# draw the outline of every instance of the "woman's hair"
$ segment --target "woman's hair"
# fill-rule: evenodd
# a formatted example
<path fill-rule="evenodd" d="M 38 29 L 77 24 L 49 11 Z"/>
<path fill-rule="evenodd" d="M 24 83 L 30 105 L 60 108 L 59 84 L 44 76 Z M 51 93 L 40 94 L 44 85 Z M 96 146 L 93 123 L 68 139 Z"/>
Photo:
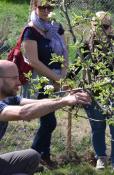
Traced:
<path fill-rule="evenodd" d="M 106 35 L 105 29 L 107 26 L 107 28 L 112 25 L 112 19 L 109 13 L 104 11 L 98 11 L 100 12 L 96 12 L 95 16 L 92 18 L 91 25 L 91 34 L 94 35 L 98 35 L 96 33 L 102 32 L 101 33 Z"/>
<path fill-rule="evenodd" d="M 36 9 L 38 4 L 38 0 L 30 0 L 29 15 L 28 16 L 28 23 L 30 20 L 31 12 Z"/>
<path fill-rule="evenodd" d="M 92 19 L 92 21 L 96 21 L 97 22 L 98 21 L 101 25 L 105 24 L 106 25 L 111 25 L 112 23 L 112 19 L 109 13 L 104 11 L 99 11 L 98 13 L 97 11 L 95 15 Z"/>
<path fill-rule="evenodd" d="M 31 0 L 30 3 L 30 11 L 35 10 L 37 8 L 38 4 L 38 0 Z"/>
<path fill-rule="evenodd" d="M 41 6 L 47 4 L 51 5 L 55 5 L 55 0 L 31 0 L 30 3 L 30 7 L 31 11 L 36 9 L 38 7 L 36 6 Z"/>

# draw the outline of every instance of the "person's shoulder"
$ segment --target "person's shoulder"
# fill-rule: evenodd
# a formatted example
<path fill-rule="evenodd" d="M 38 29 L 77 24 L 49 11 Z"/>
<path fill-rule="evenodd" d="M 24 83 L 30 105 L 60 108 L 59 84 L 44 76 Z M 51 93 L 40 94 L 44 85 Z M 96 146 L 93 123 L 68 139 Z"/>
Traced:
<path fill-rule="evenodd" d="M 6 106 L 7 108 L 7 104 L 3 101 L 0 101 L 0 113 Z"/>
<path fill-rule="evenodd" d="M 5 106 L 10 105 L 19 105 L 22 98 L 19 96 L 11 96 L 9 97 L 8 97 L 1 101 L 1 106 L 3 105 L 7 105 Z"/>
<path fill-rule="evenodd" d="M 29 32 L 32 32 L 36 34 L 36 33 L 39 34 L 40 32 L 38 28 L 34 25 L 32 21 L 31 20 L 28 24 L 27 29 Z"/>
<path fill-rule="evenodd" d="M 11 96 L 13 97 L 9 97 L 9 101 L 13 104 L 11 105 L 19 105 L 22 98 L 23 97 L 17 96 Z"/>
<path fill-rule="evenodd" d="M 24 35 L 26 34 L 30 35 L 29 34 L 35 35 L 33 34 L 36 34 L 36 31 L 34 27 L 30 26 L 26 26 L 24 30 Z"/>
<path fill-rule="evenodd" d="M 0 140 L 1 140 L 5 133 L 8 125 L 8 122 L 6 122 L 0 121 Z M 0 101 L 0 115 L 1 113 L 7 106 L 7 104 L 2 101 Z"/>
<path fill-rule="evenodd" d="M 31 26 L 27 26 L 24 31 L 23 33 L 22 40 L 36 40 L 36 35 L 38 38 L 38 32 Z"/>
<path fill-rule="evenodd" d="M 18 96 L 14 96 L 14 100 L 15 100 L 17 105 L 19 105 L 22 99 L 22 97 L 17 95 Z"/>

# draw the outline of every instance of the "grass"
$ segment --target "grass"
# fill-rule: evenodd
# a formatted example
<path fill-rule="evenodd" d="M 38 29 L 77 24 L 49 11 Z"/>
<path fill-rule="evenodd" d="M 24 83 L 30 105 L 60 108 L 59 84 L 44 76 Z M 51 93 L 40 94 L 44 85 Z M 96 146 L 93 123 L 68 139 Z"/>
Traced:
<path fill-rule="evenodd" d="M 83 162 L 85 161 L 84 156 L 88 154 L 92 150 L 90 136 L 89 132 L 86 132 L 88 125 L 85 120 L 81 119 L 77 120 L 73 119 L 72 138 L 73 149 L 74 153 L 78 153 L 81 158 L 82 156 L 83 160 L 80 164 L 76 164 L 78 163 L 72 160 L 75 157 L 71 157 L 72 161 L 66 161 L 67 157 L 66 150 L 66 139 L 67 131 L 66 133 L 67 123 L 67 116 L 68 114 L 60 110 L 61 111 L 57 112 L 58 125 L 54 133 L 53 132 L 52 147 L 52 152 L 56 158 L 59 155 L 64 155 L 64 162 L 62 162 L 59 168 L 53 171 L 46 170 L 44 173 L 40 173 L 40 175 L 110 175 L 112 174 L 110 168 L 110 167 L 107 169 L 101 172 L 96 172 L 94 166 L 90 165 L 89 161 L 85 163 Z M 27 3 L 12 3 L 7 1 L 3 0 L 5 1 L 0 1 L 0 39 L 4 39 L 10 46 L 14 45 L 20 33 L 20 32 L 27 23 L 29 10 L 29 7 Z M 4 138 L 1 142 L 0 147 L 0 152 L 3 153 L 11 151 L 25 149 L 30 147 L 32 143 L 33 138 L 39 123 L 37 120 L 35 120 L 28 123 L 29 122 L 10 122 L 7 132 Z M 71 58 L 72 60 L 75 53 L 74 49 L 75 50 L 74 46 L 70 45 L 69 47 L 71 52 L 70 53 L 70 60 Z M 61 17 L 59 12 L 58 15 L 58 19 L 62 18 Z M 63 17 L 61 21 L 64 21 Z"/>
<path fill-rule="evenodd" d="M 61 110 L 57 112 L 58 127 L 57 125 L 57 127 L 53 134 L 52 142 L 52 146 L 51 147 L 53 159 L 54 159 L 58 160 L 59 166 L 58 168 L 52 171 L 49 170 L 45 168 L 45 170 L 42 174 L 41 172 L 40 175 L 112 175 L 111 171 L 110 167 L 109 167 L 103 171 L 96 172 L 95 168 L 91 164 L 89 158 L 88 158 L 92 150 L 90 137 L 89 133 L 84 132 L 86 128 L 87 130 L 87 121 L 83 119 L 78 120 L 74 119 L 73 118 L 72 135 L 72 143 L 73 147 L 72 151 L 72 155 L 69 159 L 66 150 L 66 139 L 67 131 L 66 133 L 67 123 L 67 112 L 65 113 Z M 39 124 L 38 120 L 36 118 L 36 120 L 29 122 L 24 122 L 20 121 L 16 122 L 10 122 L 5 136 L 2 140 L 0 146 L 0 152 L 2 153 L 29 148 L 30 148 L 35 133 Z M 78 155 L 81 159 L 81 163 L 78 163 L 76 159 L 75 158 L 75 154 L 79 154 Z M 83 132 L 84 134 L 81 139 L 81 126 L 84 122 L 85 124 L 85 128 L 83 124 Z M 39 173 L 36 173 L 36 175 L 39 175 Z"/>
<path fill-rule="evenodd" d="M 25 25 L 26 25 L 28 17 L 28 12 L 29 6 L 26 4 L 17 4 L 7 3 L 0 1 L 0 29 L 2 29 L 2 26 L 5 26 L 4 30 L 3 30 L 5 39 L 6 39 L 9 44 L 9 45 L 13 46 L 17 39 L 17 38 L 20 33 L 20 32 Z M 6 34 L 5 32 L 6 30 Z M 1 35 L 0 37 L 2 37 Z"/>

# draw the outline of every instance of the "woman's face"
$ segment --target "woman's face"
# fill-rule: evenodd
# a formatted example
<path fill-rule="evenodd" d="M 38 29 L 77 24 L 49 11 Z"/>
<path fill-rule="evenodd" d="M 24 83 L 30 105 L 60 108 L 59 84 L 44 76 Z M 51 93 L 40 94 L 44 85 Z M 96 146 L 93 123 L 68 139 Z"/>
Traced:
<path fill-rule="evenodd" d="M 37 13 L 40 18 L 46 21 L 48 20 L 48 17 L 49 13 L 53 11 L 53 7 L 51 6 L 52 5 L 46 4 L 42 6 L 39 5 L 37 8 Z"/>
<path fill-rule="evenodd" d="M 113 34 L 112 33 L 112 24 L 110 23 L 108 24 L 102 24 L 101 26 L 103 30 L 103 32 L 104 30 L 107 35 Z M 98 23 L 96 21 L 92 21 L 91 24 L 93 32 L 94 30 L 95 32 L 98 27 Z"/>

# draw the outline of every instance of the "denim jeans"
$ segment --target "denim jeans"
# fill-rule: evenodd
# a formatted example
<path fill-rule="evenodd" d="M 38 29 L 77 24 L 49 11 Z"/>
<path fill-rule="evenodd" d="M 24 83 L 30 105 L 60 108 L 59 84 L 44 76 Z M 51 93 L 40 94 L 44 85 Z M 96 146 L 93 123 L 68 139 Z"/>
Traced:
<path fill-rule="evenodd" d="M 46 156 L 50 156 L 50 152 L 51 138 L 53 130 L 56 128 L 56 120 L 55 113 L 53 112 L 51 113 L 50 113 L 42 117 L 41 116 L 40 123 L 40 127 L 37 132 L 34 139 L 32 146 L 32 148 L 39 152 L 41 155 L 45 157 Z M 48 96 L 43 94 L 39 94 L 38 98 L 40 99 L 47 98 Z"/>
<path fill-rule="evenodd" d="M 106 150 L 105 135 L 106 127 L 106 123 L 105 119 L 109 116 L 102 114 L 102 111 L 100 109 L 98 104 L 94 101 L 93 101 L 91 105 L 89 105 L 85 106 L 85 110 L 89 118 L 90 126 L 91 124 L 92 134 L 92 142 L 96 155 L 96 157 L 102 156 L 106 156 Z M 109 129 L 110 127 L 111 141 L 111 155 L 112 163 L 114 163 L 114 126 L 111 126 L 110 124 Z M 93 119 L 95 120 L 92 120 Z"/>
<path fill-rule="evenodd" d="M 32 148 L 39 152 L 40 153 L 42 157 L 49 156 L 50 156 L 50 151 L 51 141 L 52 133 L 56 127 L 56 123 L 57 123 L 56 121 L 55 112 L 51 112 L 53 113 L 50 113 L 42 117 L 41 116 L 40 123 L 40 127 L 37 131 L 37 132 L 33 141 Z M 40 94 L 39 92 L 38 99 L 48 98 L 48 95 L 44 94 Z M 59 75 L 61 74 L 61 70 L 59 69 L 53 69 L 54 72 Z M 43 91 L 43 89 L 40 90 Z M 51 85 L 51 80 L 50 83 Z"/>
<path fill-rule="evenodd" d="M 34 92 L 34 95 L 32 95 L 30 91 L 32 87 L 31 88 L 31 83 L 30 85 L 27 81 L 22 87 L 20 95 L 24 98 L 32 99 L 36 99 L 36 97 L 38 94 L 38 92 Z M 32 74 L 32 79 L 36 79 L 38 75 L 36 71 L 33 71 Z M 37 79 L 34 83 L 34 84 L 38 84 Z"/>
<path fill-rule="evenodd" d="M 21 94 L 23 98 L 26 98 L 30 99 L 30 86 L 27 82 L 26 84 L 22 86 L 22 90 Z"/>

